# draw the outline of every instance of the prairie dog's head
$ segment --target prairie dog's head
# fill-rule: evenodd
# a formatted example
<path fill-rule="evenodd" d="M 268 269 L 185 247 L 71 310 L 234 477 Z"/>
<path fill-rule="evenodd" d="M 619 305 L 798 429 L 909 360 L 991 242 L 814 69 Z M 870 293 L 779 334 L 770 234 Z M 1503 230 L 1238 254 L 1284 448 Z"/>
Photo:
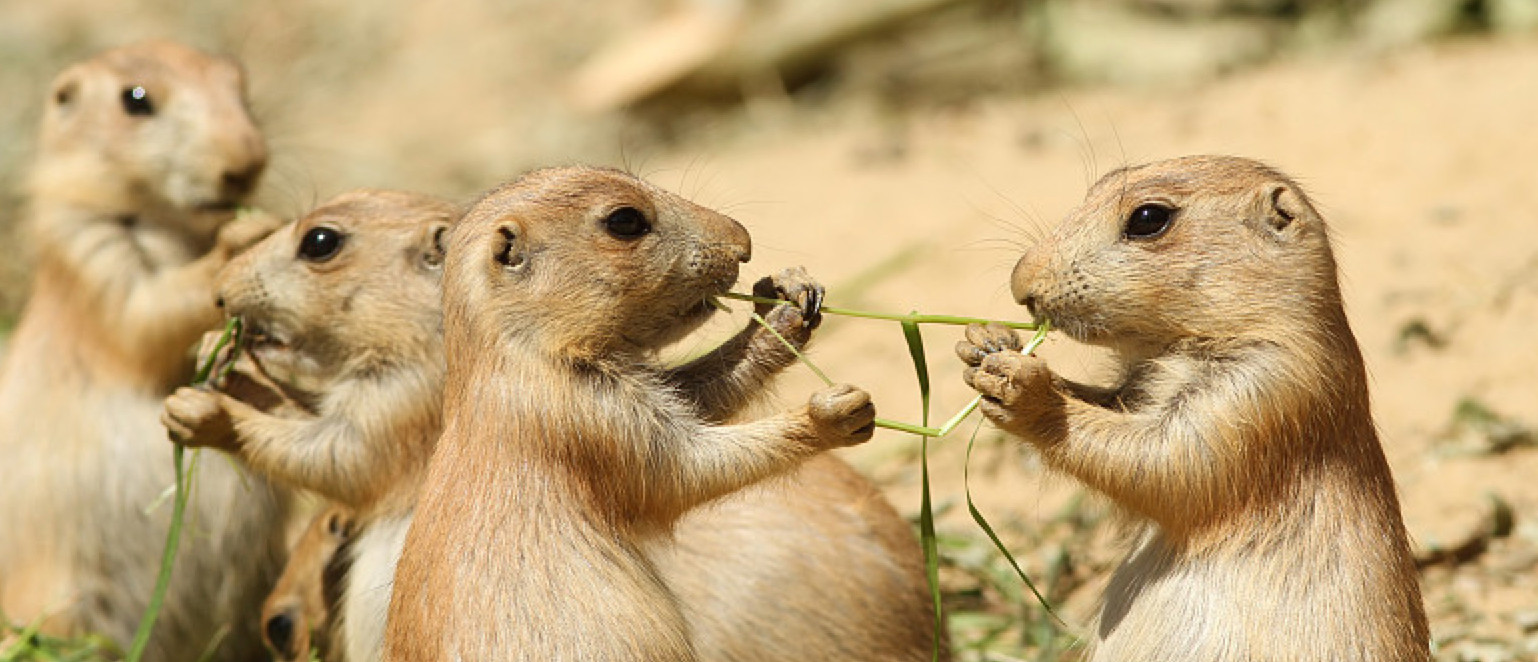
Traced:
<path fill-rule="evenodd" d="M 334 602 L 341 574 L 345 573 L 348 560 L 337 553 L 355 532 L 355 515 L 350 509 L 339 505 L 331 505 L 314 518 L 292 549 L 286 566 L 276 585 L 263 604 L 261 617 L 263 642 L 276 659 L 284 662 L 310 660 L 312 646 L 325 650 L 325 634 L 330 628 L 330 607 Z"/>
<path fill-rule="evenodd" d="M 437 366 L 441 361 L 441 320 L 439 292 L 444 234 L 459 214 L 456 205 L 429 196 L 388 190 L 357 190 L 335 197 L 238 256 L 219 273 L 218 294 L 226 314 L 244 320 L 247 351 L 271 377 L 300 391 L 321 392 L 327 381 L 387 365 Z"/>
<path fill-rule="evenodd" d="M 246 106 L 244 72 L 238 63 L 170 42 L 148 42 L 110 50 L 65 69 L 52 83 L 44 117 L 36 187 L 69 196 L 71 187 L 91 186 L 95 192 L 73 191 L 74 198 L 108 207 L 163 208 L 191 217 L 204 215 L 224 218 L 253 191 L 269 158 L 265 143 Z"/>
<path fill-rule="evenodd" d="M 1156 354 L 1179 340 L 1263 337 L 1284 326 L 1307 324 L 1323 306 L 1339 307 L 1339 291 L 1326 226 L 1298 185 L 1277 171 L 1255 161 L 1234 157 L 1194 156 L 1120 169 L 1107 174 L 1089 190 L 1085 200 L 1050 236 L 1026 252 L 1013 271 L 1010 285 L 1017 301 L 1077 339 L 1141 355 Z"/>
<path fill-rule="evenodd" d="M 451 232 L 443 294 L 446 314 L 471 335 L 470 343 L 504 342 L 516 334 L 533 334 L 536 343 L 552 352 L 583 357 L 656 350 L 696 329 L 713 311 L 709 299 L 728 290 L 738 277 L 738 265 L 751 257 L 748 231 L 731 219 L 616 170 L 577 167 L 537 170 L 489 192 L 470 208 Z"/>

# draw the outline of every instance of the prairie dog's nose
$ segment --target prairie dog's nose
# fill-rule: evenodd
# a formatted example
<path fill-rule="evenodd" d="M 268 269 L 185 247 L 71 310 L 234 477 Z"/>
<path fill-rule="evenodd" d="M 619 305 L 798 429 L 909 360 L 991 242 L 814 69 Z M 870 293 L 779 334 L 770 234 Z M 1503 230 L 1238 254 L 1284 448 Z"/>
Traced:
<path fill-rule="evenodd" d="M 294 636 L 296 629 L 295 619 L 288 614 L 281 612 L 272 616 L 265 625 L 265 633 L 269 643 L 279 654 L 283 660 L 299 659 L 299 653 Z"/>
<path fill-rule="evenodd" d="M 1016 264 L 1012 272 L 1010 281 L 1012 294 L 1017 303 L 1025 306 L 1033 316 L 1037 313 L 1038 294 L 1037 285 L 1043 270 L 1045 260 L 1034 251 L 1027 251 Z"/>
<path fill-rule="evenodd" d="M 718 227 L 723 234 L 722 241 L 731 247 L 738 262 L 745 263 L 751 261 L 752 249 L 751 237 L 746 228 L 732 218 L 718 214 L 714 214 L 719 220 Z"/>

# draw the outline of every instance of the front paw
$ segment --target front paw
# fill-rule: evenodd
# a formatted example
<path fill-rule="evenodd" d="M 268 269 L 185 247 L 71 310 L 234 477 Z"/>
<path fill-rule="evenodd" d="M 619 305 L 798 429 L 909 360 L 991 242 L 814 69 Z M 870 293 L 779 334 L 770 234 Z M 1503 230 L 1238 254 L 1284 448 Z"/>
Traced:
<path fill-rule="evenodd" d="M 165 400 L 161 420 L 167 430 L 172 441 L 191 447 L 209 447 L 231 450 L 235 448 L 235 436 L 232 421 L 222 402 L 225 396 L 216 392 L 190 387 L 182 387 Z"/>
<path fill-rule="evenodd" d="M 979 366 L 987 356 L 1002 352 L 1018 352 L 1022 347 L 1018 334 L 1012 329 L 997 323 L 990 323 L 985 326 L 977 324 L 968 325 L 966 329 L 966 339 L 958 342 L 956 346 L 956 354 L 966 365 L 974 367 Z"/>
<path fill-rule="evenodd" d="M 855 445 L 869 440 L 873 436 L 875 409 L 868 392 L 846 384 L 839 384 L 824 389 L 812 395 L 809 403 L 808 412 L 823 448 L 835 448 Z"/>
<path fill-rule="evenodd" d="M 229 370 L 232 363 L 235 359 L 236 343 L 228 342 L 221 347 L 218 342 L 224 337 L 223 329 L 205 332 L 200 339 L 196 352 L 196 360 L 195 364 L 200 371 L 204 366 L 210 366 L 208 382 L 209 386 L 217 389 L 223 387 L 222 378 Z"/>
<path fill-rule="evenodd" d="M 987 353 L 977 366 L 968 368 L 963 373 L 963 380 L 983 397 L 980 408 L 987 417 L 1000 427 L 1011 429 L 1033 420 L 1056 395 L 1051 371 L 1042 359 L 1015 351 L 1005 352 Z"/>
<path fill-rule="evenodd" d="M 228 257 L 235 255 L 258 243 L 288 221 L 258 209 L 242 209 L 234 218 L 219 229 L 215 245 Z"/>
<path fill-rule="evenodd" d="M 825 292 L 824 287 L 814 279 L 801 267 L 794 267 L 757 281 L 753 289 L 754 295 L 762 298 L 777 299 L 785 302 L 773 306 L 761 303 L 755 305 L 755 312 L 763 316 L 775 331 L 797 345 L 804 345 L 810 336 L 810 332 L 819 326 L 822 320 L 821 308 Z"/>

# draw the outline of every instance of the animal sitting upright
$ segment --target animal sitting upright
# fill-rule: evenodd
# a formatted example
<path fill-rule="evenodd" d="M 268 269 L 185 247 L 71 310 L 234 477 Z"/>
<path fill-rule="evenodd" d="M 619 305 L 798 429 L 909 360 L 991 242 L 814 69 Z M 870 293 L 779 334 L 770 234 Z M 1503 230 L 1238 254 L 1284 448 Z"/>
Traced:
<path fill-rule="evenodd" d="M 866 441 L 871 435 L 874 410 L 866 393 L 847 385 L 825 388 L 799 409 L 747 423 L 719 426 L 703 414 L 716 384 L 667 371 L 651 361 L 654 351 L 696 329 L 712 312 L 711 298 L 729 289 L 750 253 L 748 233 L 736 222 L 615 170 L 560 168 L 530 173 L 485 195 L 448 233 L 443 285 L 445 353 L 444 432 L 435 450 L 395 577 L 385 644 L 385 660 L 635 660 L 681 662 L 697 658 L 681 606 L 646 553 L 645 546 L 666 540 L 678 519 L 699 505 L 791 468 L 818 451 Z"/>
<path fill-rule="evenodd" d="M 1364 361 L 1345 316 L 1326 224 L 1297 184 L 1278 171 L 1244 158 L 1191 156 L 1107 173 L 1060 227 L 1020 259 L 1010 281 L 1018 302 L 1079 341 L 1115 348 L 1125 363 L 1122 384 L 1108 390 L 1074 383 L 1055 375 L 1040 358 L 1021 354 L 1015 333 L 999 326 L 971 327 L 957 352 L 969 366 L 964 379 L 984 395 L 983 412 L 998 426 L 1032 443 L 1047 464 L 1105 495 L 1138 522 L 1133 550 L 1111 578 L 1091 641 L 1093 660 L 1414 662 L 1429 659 L 1427 621 L 1392 477 L 1371 417 Z"/>
<path fill-rule="evenodd" d="M 189 350 L 205 330 L 219 323 L 213 291 L 214 276 L 232 255 L 265 235 L 277 222 L 255 213 L 230 221 L 258 181 L 267 160 L 266 144 L 246 111 L 243 72 L 236 63 L 171 43 L 155 42 L 114 49 L 66 69 L 52 84 L 31 184 L 30 236 L 38 256 L 32 291 L 0 369 L 0 454 L 7 458 L 0 490 L 0 606 L 7 617 L 28 623 L 41 619 L 44 632 L 63 634 L 101 633 L 126 649 L 151 597 L 172 508 L 150 508 L 173 482 L 172 460 L 158 416 L 163 398 L 193 376 Z M 187 514 L 188 534 L 146 659 L 195 660 L 222 635 L 215 659 L 250 659 L 263 651 L 252 619 L 282 562 L 283 496 L 225 461 L 202 462 Z"/>

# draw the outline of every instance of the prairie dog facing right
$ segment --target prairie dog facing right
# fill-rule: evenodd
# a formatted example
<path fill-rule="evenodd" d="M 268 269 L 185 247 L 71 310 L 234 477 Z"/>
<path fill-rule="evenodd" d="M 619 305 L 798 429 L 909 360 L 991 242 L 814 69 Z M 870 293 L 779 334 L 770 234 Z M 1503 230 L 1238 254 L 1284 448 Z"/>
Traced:
<path fill-rule="evenodd" d="M 697 658 L 681 606 L 644 549 L 666 541 L 678 519 L 697 506 L 794 467 L 817 452 L 870 439 L 875 410 L 865 392 L 843 385 L 821 390 L 802 408 L 741 425 L 712 425 L 703 409 L 711 383 L 681 380 L 651 362 L 655 351 L 698 327 L 714 310 L 709 300 L 729 289 L 750 253 L 749 236 L 736 222 L 615 170 L 560 167 L 527 174 L 484 195 L 448 234 L 443 290 L 446 373 L 443 434 L 439 440 L 396 573 L 391 602 L 384 659 L 630 660 L 680 662 Z"/>
<path fill-rule="evenodd" d="M 1091 643 L 1094 660 L 1321 660 L 1403 662 L 1429 659 L 1427 620 L 1392 478 L 1370 414 L 1366 370 L 1343 308 L 1327 226 L 1296 182 L 1258 162 L 1232 157 L 1190 157 L 1113 171 L 1101 179 L 1059 228 L 1020 258 L 1010 282 L 1017 301 L 1080 341 L 1116 348 L 1126 364 L 1123 384 L 1105 390 L 1058 378 L 1039 358 L 1022 355 L 1014 332 L 998 327 L 971 327 L 957 352 L 969 366 L 964 378 L 985 396 L 983 411 L 994 423 L 1033 444 L 1048 465 L 1099 491 L 1141 522 L 1134 549 L 1110 579 Z"/>
<path fill-rule="evenodd" d="M 166 402 L 166 423 L 191 445 L 219 446 L 240 454 L 257 471 L 359 508 L 358 530 L 345 552 L 348 566 L 330 654 L 355 662 L 379 659 L 393 576 L 429 453 L 441 429 L 443 362 L 439 301 L 443 233 L 458 215 L 457 207 L 426 195 L 363 189 L 333 198 L 241 256 L 221 273 L 219 289 L 227 313 L 247 321 L 247 360 L 236 361 L 236 370 L 254 370 L 313 411 L 277 415 L 217 393 L 184 388 Z M 867 480 L 832 455 L 818 455 L 784 476 L 722 498 L 683 517 L 670 537 L 647 545 L 645 552 L 679 600 L 702 659 L 789 662 L 810 659 L 929 660 L 934 627 L 919 549 L 908 524 Z M 673 370 L 667 380 L 694 397 L 709 420 L 728 420 L 765 392 L 765 381 L 795 361 L 793 354 L 761 327 L 752 323 L 717 350 Z M 800 270 L 788 270 L 755 284 L 756 293 L 800 303 L 759 310 L 781 335 L 803 348 L 812 335 L 820 289 Z"/>
<path fill-rule="evenodd" d="M 278 224 L 262 214 L 234 214 L 258 182 L 267 160 L 266 144 L 246 108 L 243 72 L 237 63 L 172 43 L 150 42 L 110 50 L 65 69 L 50 86 L 31 184 L 27 234 L 38 257 L 30 295 L 0 367 L 0 454 L 7 462 L 0 484 L 0 612 L 21 622 L 39 621 L 47 634 L 101 633 L 127 649 L 154 589 L 171 508 L 150 509 L 175 478 L 158 417 L 162 399 L 194 374 L 187 350 L 218 319 L 213 292 L 214 277 L 227 260 Z M 214 659 L 240 659 L 261 654 L 261 643 L 252 619 L 281 564 L 286 496 L 224 461 L 203 464 L 187 512 L 188 530 L 146 658 L 160 660 L 197 659 L 218 638 Z"/>

